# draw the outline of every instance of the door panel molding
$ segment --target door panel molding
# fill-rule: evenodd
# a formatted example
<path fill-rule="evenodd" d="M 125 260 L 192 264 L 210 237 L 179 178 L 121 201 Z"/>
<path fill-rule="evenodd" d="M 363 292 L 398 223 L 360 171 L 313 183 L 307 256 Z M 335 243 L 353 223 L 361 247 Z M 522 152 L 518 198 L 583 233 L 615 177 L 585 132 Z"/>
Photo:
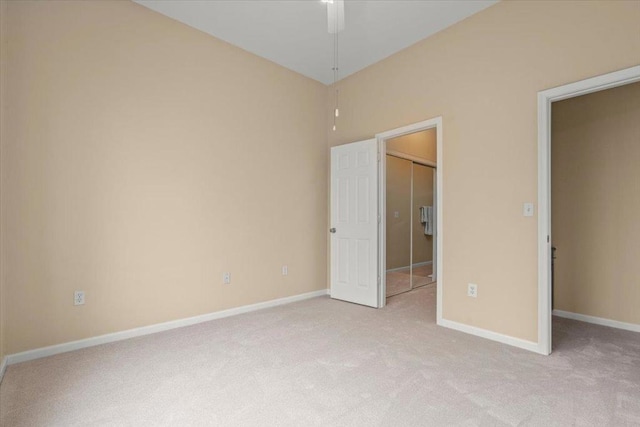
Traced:
<path fill-rule="evenodd" d="M 378 196 L 377 143 L 374 139 L 337 146 L 331 148 L 330 197 L 331 234 L 330 249 L 330 278 L 331 297 L 377 308 L 379 304 L 378 295 L 378 234 L 377 229 L 378 207 Z"/>

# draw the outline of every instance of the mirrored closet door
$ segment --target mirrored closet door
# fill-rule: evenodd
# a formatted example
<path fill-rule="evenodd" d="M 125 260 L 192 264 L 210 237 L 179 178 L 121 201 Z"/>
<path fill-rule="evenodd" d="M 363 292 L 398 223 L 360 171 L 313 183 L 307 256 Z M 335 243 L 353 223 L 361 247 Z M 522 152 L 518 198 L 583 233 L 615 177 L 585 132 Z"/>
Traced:
<path fill-rule="evenodd" d="M 386 284 L 386 295 L 390 296 L 411 290 L 411 214 L 412 206 L 411 202 L 412 180 L 412 162 L 395 156 L 387 155 L 386 160 Z"/>
<path fill-rule="evenodd" d="M 413 198 L 412 245 L 411 276 L 412 288 L 426 285 L 434 282 L 434 276 L 433 272 L 435 220 L 434 188 L 435 168 L 413 162 Z"/>
<path fill-rule="evenodd" d="M 435 167 L 419 163 L 418 161 L 400 157 L 397 153 L 386 156 L 386 295 L 390 296 L 409 291 L 418 287 L 434 283 L 435 274 L 433 270 L 435 242 Z"/>

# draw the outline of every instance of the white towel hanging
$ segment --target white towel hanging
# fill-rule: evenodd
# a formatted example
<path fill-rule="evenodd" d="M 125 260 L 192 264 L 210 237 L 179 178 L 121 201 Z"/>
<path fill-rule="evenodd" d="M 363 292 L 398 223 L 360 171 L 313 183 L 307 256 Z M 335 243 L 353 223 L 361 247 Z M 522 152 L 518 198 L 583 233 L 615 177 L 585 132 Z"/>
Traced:
<path fill-rule="evenodd" d="M 419 208 L 420 212 L 420 221 L 422 224 L 426 223 L 427 218 L 426 217 L 426 206 L 422 206 Z"/>
<path fill-rule="evenodd" d="M 420 206 L 420 213 L 421 223 L 425 224 L 424 234 L 431 236 L 433 235 L 433 206 Z"/>

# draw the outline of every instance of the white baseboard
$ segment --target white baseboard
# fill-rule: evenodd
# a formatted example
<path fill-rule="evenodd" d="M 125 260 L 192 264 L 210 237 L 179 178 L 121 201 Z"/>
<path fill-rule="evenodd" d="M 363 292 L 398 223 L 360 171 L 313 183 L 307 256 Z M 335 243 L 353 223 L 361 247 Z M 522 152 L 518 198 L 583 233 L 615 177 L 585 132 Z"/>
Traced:
<path fill-rule="evenodd" d="M 636 332 L 640 332 L 640 324 L 635 324 L 622 322 L 604 318 L 570 312 L 559 310 L 553 310 L 553 315 L 556 316 L 585 322 L 620 329 Z"/>
<path fill-rule="evenodd" d="M 422 266 L 430 265 L 434 262 L 432 261 L 425 261 L 427 262 L 422 262 L 413 264 L 413 268 L 419 267 Z M 409 269 L 409 266 L 403 266 L 405 267 L 400 267 L 386 270 L 387 274 L 389 272 L 399 271 L 402 270 Z"/>
<path fill-rule="evenodd" d="M 321 290 L 263 302 L 229 309 L 192 317 L 127 330 L 70 342 L 31 350 L 6 356 L 2 366 L 10 365 L 66 352 L 146 335 L 192 325 L 218 319 L 278 306 L 312 298 L 329 294 L 328 288 Z"/>
<path fill-rule="evenodd" d="M 8 358 L 5 356 L 0 363 L 0 385 L 1 383 L 5 373 L 8 362 Z"/>
<path fill-rule="evenodd" d="M 494 341 L 509 345 L 530 351 L 546 355 L 546 353 L 542 352 L 537 342 L 529 341 L 498 333 L 484 329 L 464 324 L 444 319 L 441 319 L 438 323 L 438 325 Z"/>

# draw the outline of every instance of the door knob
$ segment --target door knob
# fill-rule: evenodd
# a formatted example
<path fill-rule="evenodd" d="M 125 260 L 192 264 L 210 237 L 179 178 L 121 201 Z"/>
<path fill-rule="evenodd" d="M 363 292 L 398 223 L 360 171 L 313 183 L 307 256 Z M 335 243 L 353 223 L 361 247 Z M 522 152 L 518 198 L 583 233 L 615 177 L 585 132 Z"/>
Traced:
<path fill-rule="evenodd" d="M 330 228 L 330 233 L 336 233 L 336 228 Z"/>

